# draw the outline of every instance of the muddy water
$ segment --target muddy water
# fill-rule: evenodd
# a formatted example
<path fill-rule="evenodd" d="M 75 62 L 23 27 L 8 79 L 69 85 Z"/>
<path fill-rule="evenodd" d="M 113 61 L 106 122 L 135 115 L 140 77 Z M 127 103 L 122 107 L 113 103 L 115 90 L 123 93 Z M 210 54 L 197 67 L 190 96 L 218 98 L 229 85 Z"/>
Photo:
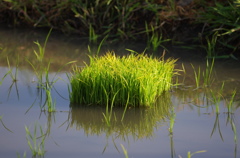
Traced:
<path fill-rule="evenodd" d="M 144 158 L 149 157 L 153 158 L 162 157 L 187 157 L 187 152 L 206 151 L 195 155 L 192 157 L 231 158 L 239 157 L 239 148 L 240 112 L 239 108 L 240 68 L 239 61 L 226 60 L 215 61 L 214 74 L 214 80 L 209 88 L 196 88 L 194 73 L 191 63 L 197 70 L 199 65 L 203 71 L 206 65 L 205 59 L 200 59 L 196 50 L 183 50 L 174 46 L 166 55 L 178 58 L 177 67 L 185 66 L 186 74 L 182 73 L 183 77 L 179 77 L 180 86 L 160 97 L 156 103 L 156 107 L 152 109 L 128 109 L 122 122 L 123 109 L 117 108 L 113 111 L 114 116 L 109 127 L 104 120 L 103 115 L 105 109 L 98 107 L 81 107 L 70 104 L 68 86 L 69 82 L 66 74 L 72 70 L 70 66 L 65 67 L 58 72 L 59 67 L 67 62 L 76 60 L 79 67 L 88 61 L 87 42 L 77 38 L 62 36 L 53 32 L 47 45 L 45 59 L 51 62 L 49 77 L 55 81 L 52 91 L 52 98 L 56 105 L 56 112 L 51 113 L 45 112 L 43 107 L 46 97 L 44 91 L 38 87 L 36 74 L 26 59 L 36 64 L 37 62 L 32 50 L 37 48 L 33 41 L 43 42 L 47 32 L 30 30 L 14 30 L 0 29 L 0 82 L 0 114 L 1 118 L 0 129 L 0 157 L 9 158 L 17 157 L 18 153 L 22 158 L 25 151 L 28 158 L 33 156 L 26 139 L 25 125 L 34 136 L 34 127 L 37 126 L 37 143 L 41 141 L 39 126 L 42 127 L 45 137 L 44 146 L 46 151 L 45 158 L 52 158 L 99 157 L 125 157 L 121 145 L 127 150 L 129 157 Z M 125 48 L 140 51 L 144 50 L 143 44 L 125 44 L 121 43 L 116 46 L 104 46 L 102 54 L 108 50 L 113 50 L 119 53 L 126 53 Z M 232 103 L 232 111 L 228 111 L 227 107 L 230 103 L 235 89 L 236 94 Z M 171 133 L 169 130 L 171 119 L 175 122 Z M 7 56 L 10 64 L 10 68 L 7 63 Z M 17 81 L 13 82 L 15 74 Z M 224 87 L 221 92 L 221 87 L 224 82 Z M 219 106 L 219 113 L 215 110 Z M 92 46 L 92 51 L 97 51 Z M 13 73 L 8 73 L 11 68 Z"/>

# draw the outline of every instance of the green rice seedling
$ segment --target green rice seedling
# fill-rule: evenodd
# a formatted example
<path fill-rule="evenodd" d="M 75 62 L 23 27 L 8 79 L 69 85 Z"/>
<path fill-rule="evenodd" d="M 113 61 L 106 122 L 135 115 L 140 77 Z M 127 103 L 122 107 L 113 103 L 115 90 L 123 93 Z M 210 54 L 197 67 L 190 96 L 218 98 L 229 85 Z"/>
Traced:
<path fill-rule="evenodd" d="M 46 104 L 47 106 L 47 110 L 48 112 L 52 112 L 56 111 L 56 101 L 53 101 L 51 92 L 54 87 L 54 84 L 60 79 L 62 78 L 56 78 L 58 73 L 67 65 L 74 63 L 76 61 L 72 61 L 70 62 L 69 62 L 65 64 L 61 67 L 58 70 L 52 78 L 52 79 L 49 78 L 49 74 L 50 64 L 51 62 L 48 63 L 47 67 L 44 68 L 44 75 L 45 79 L 44 82 L 40 83 L 38 83 L 40 89 L 41 87 L 45 92 L 46 97 L 46 101 L 44 105 L 43 104 L 44 109 Z"/>
<path fill-rule="evenodd" d="M 39 62 L 43 62 L 44 57 L 45 55 L 45 51 L 48 40 L 52 31 L 52 28 L 51 28 L 48 33 L 45 39 L 43 47 L 39 42 L 34 42 L 38 47 L 38 53 L 35 49 L 34 52 L 34 53 L 37 58 Z"/>
<path fill-rule="evenodd" d="M 198 89 L 200 86 L 201 73 L 201 69 L 199 66 L 197 71 L 194 66 L 191 64 L 192 67 L 194 71 L 194 75 L 196 86 Z"/>
<path fill-rule="evenodd" d="M 228 104 L 227 105 L 227 109 L 228 113 L 233 113 L 233 105 L 234 99 L 236 95 L 237 92 L 236 89 L 235 89 L 232 94 L 231 98 Z"/>
<path fill-rule="evenodd" d="M 38 88 L 44 90 L 46 96 L 46 100 L 44 106 L 43 104 L 44 109 L 46 104 L 47 106 L 47 111 L 49 112 L 53 112 L 57 109 L 55 108 L 56 104 L 55 101 L 53 101 L 51 94 L 52 89 L 55 82 L 57 82 L 59 78 L 56 79 L 57 74 L 67 65 L 74 63 L 76 61 L 71 61 L 65 64 L 61 67 L 58 70 L 55 74 L 52 79 L 49 78 L 49 74 L 50 66 L 51 61 L 45 62 L 44 61 L 45 51 L 48 39 L 49 39 L 52 30 L 51 28 L 47 35 L 43 46 L 38 42 L 34 42 L 38 47 L 38 51 L 34 50 L 34 54 L 37 59 L 38 63 L 36 64 L 32 63 L 30 60 L 26 59 L 33 69 L 37 77 L 38 81 Z M 46 110 L 45 108 L 44 110 Z M 41 98 L 42 100 L 42 97 Z"/>
<path fill-rule="evenodd" d="M 147 24 L 145 24 L 147 36 L 148 38 L 147 44 L 148 42 L 148 47 L 153 49 L 153 52 L 156 52 L 159 47 L 161 47 L 165 49 L 166 50 L 167 50 L 165 46 L 162 44 L 167 42 L 171 40 L 169 39 L 163 39 L 163 36 L 161 32 L 159 34 L 159 31 L 155 30 L 155 29 L 151 24 L 151 28 L 149 29 Z"/>
<path fill-rule="evenodd" d="M 88 51 L 91 57 L 92 56 L 98 56 L 101 50 L 103 44 L 106 40 L 108 37 L 109 36 L 105 36 L 100 43 L 97 48 L 97 50 L 95 54 L 93 51 L 92 51 L 90 46 L 88 44 Z"/>
<path fill-rule="evenodd" d="M 41 126 L 39 126 L 40 134 L 40 136 L 37 136 L 37 124 L 35 123 L 34 129 L 34 133 L 32 134 L 27 126 L 25 126 L 26 136 L 26 140 L 27 138 L 28 145 L 32 153 L 32 156 L 35 157 L 44 157 L 46 151 L 45 150 L 45 137 L 46 137 Z M 39 141 L 38 143 L 38 139 L 42 139 Z"/>
<path fill-rule="evenodd" d="M 206 150 L 200 150 L 202 151 L 197 151 L 193 153 L 190 152 L 190 150 L 187 154 L 187 158 L 190 158 L 194 155 L 200 153 L 206 152 Z"/>
<path fill-rule="evenodd" d="M 112 52 L 108 52 L 107 54 L 101 57 L 90 57 L 90 64 L 85 66 L 83 69 L 76 67 L 73 69 L 74 73 L 70 80 L 72 92 L 70 98 L 71 103 L 74 103 L 88 105 L 90 104 L 105 105 L 111 104 L 114 99 L 113 106 L 126 106 L 126 102 L 129 106 L 152 106 L 156 100 L 157 97 L 161 95 L 165 91 L 171 90 L 172 82 L 172 78 L 174 74 L 174 64 L 176 60 L 170 59 L 166 60 L 162 57 L 161 59 L 150 57 L 144 54 L 136 54 L 138 55 L 131 54 L 127 56 L 118 57 Z"/>
<path fill-rule="evenodd" d="M 213 73 L 214 63 L 215 59 L 212 59 L 210 64 L 208 59 L 206 63 L 206 68 L 202 75 L 203 75 L 203 82 L 204 86 L 208 86 L 212 84 L 214 80 L 213 77 Z"/>
<path fill-rule="evenodd" d="M 218 32 L 216 32 L 216 34 L 215 32 L 210 40 L 209 37 L 206 37 L 207 45 L 205 48 L 207 52 L 207 58 L 213 58 L 217 57 L 217 55 L 215 51 L 215 49 L 217 42 Z"/>
<path fill-rule="evenodd" d="M 90 25 L 89 30 L 89 42 L 92 43 L 96 44 L 99 36 L 96 34 L 94 29 L 92 25 Z"/>
<path fill-rule="evenodd" d="M 50 63 L 49 61 L 48 67 L 45 70 L 45 75 L 46 81 L 47 82 L 43 83 L 41 87 L 45 90 L 46 96 L 46 101 L 48 109 L 47 111 L 49 112 L 53 112 L 57 109 L 55 109 L 56 104 L 57 103 L 53 102 L 51 94 L 52 87 L 53 85 L 57 80 L 56 80 L 52 82 L 50 82 L 49 76 L 48 71 L 49 73 Z"/>
<path fill-rule="evenodd" d="M 175 107 L 172 107 L 171 114 L 170 113 L 170 117 L 169 130 L 171 136 L 173 133 L 173 129 L 175 122 L 176 114 L 174 108 Z"/>
<path fill-rule="evenodd" d="M 125 156 L 125 158 L 128 158 L 128 153 L 124 146 L 121 144 L 122 149 Z"/>
<path fill-rule="evenodd" d="M 108 106 L 108 95 L 105 89 L 104 91 L 105 93 L 107 98 L 106 113 L 106 114 L 103 113 L 104 118 L 108 126 L 110 126 L 110 122 L 111 120 L 113 107 L 115 98 L 118 92 L 114 95 L 112 101 L 111 102 L 110 111 L 109 113 Z"/>
<path fill-rule="evenodd" d="M 198 89 L 200 86 L 200 82 L 202 78 L 203 80 L 203 86 L 208 86 L 212 84 L 214 80 L 213 76 L 214 60 L 213 58 L 210 64 L 209 60 L 206 61 L 206 67 L 204 71 L 202 71 L 200 65 L 196 71 L 195 67 L 191 64 L 191 65 L 193 69 L 194 73 L 194 75 L 196 86 Z"/>
<path fill-rule="evenodd" d="M 37 58 L 38 64 L 36 65 L 33 63 L 28 59 L 26 59 L 29 64 L 30 64 L 34 71 L 38 79 L 38 82 L 41 83 L 42 83 L 44 70 L 44 64 L 43 62 L 45 54 L 45 51 L 48 39 L 49 39 L 52 29 L 51 28 L 47 35 L 43 46 L 38 42 L 34 42 L 38 47 L 38 51 L 34 50 L 35 57 Z"/>

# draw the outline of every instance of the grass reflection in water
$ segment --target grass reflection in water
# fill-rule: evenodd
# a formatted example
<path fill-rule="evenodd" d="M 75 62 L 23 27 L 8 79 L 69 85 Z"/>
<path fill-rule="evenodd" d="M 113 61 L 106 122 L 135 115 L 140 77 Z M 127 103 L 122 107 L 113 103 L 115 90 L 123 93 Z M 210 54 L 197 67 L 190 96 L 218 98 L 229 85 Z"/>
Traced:
<path fill-rule="evenodd" d="M 156 105 L 150 108 L 128 108 L 125 114 L 124 113 L 124 109 L 119 107 L 113 109 L 112 114 L 113 118 L 111 120 L 111 126 L 109 126 L 105 123 L 104 118 L 102 114 L 105 112 L 105 108 L 98 106 L 88 106 L 90 107 L 83 106 L 79 106 L 71 105 L 71 110 L 69 118 L 70 126 L 74 127 L 78 130 L 84 130 L 86 135 L 98 135 L 106 133 L 106 136 L 115 135 L 119 137 L 120 139 L 124 140 L 130 136 L 131 136 L 136 140 L 144 138 L 152 137 L 155 129 L 164 124 L 169 116 L 172 105 L 169 94 L 164 94 L 157 100 Z M 124 118 L 122 121 L 123 113 L 124 114 Z"/>

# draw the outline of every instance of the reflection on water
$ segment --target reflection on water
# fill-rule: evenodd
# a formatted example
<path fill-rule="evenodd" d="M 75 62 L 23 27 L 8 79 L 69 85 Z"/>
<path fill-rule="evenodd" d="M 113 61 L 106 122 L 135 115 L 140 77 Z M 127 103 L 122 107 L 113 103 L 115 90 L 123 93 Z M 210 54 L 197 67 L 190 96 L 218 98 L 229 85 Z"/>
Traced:
<path fill-rule="evenodd" d="M 34 123 L 39 122 L 43 128 L 46 135 L 45 149 L 47 150 L 45 157 L 108 157 L 125 157 L 120 146 L 122 143 L 129 153 L 129 157 L 143 158 L 148 157 L 154 158 L 161 157 L 186 157 L 188 150 L 192 153 L 196 151 L 207 150 L 207 152 L 194 155 L 196 157 L 227 158 L 226 157 L 236 158 L 239 157 L 240 106 L 239 81 L 240 76 L 239 71 L 239 64 L 233 62 L 229 63 L 217 61 L 214 70 L 215 80 L 211 87 L 196 88 L 194 81 L 194 75 L 191 64 L 199 66 L 203 69 L 206 63 L 202 61 L 193 61 L 189 62 L 179 59 L 177 67 L 184 63 L 186 71 L 184 78 L 184 85 L 179 86 L 159 97 L 154 108 L 130 108 L 124 113 L 124 109 L 118 108 L 114 108 L 109 127 L 104 119 L 105 108 L 97 107 L 86 107 L 70 105 L 68 86 L 69 81 L 65 72 L 69 72 L 70 67 L 61 72 L 56 72 L 62 64 L 65 64 L 70 61 L 77 60 L 78 66 L 88 61 L 87 54 L 87 44 L 81 45 L 81 40 L 60 37 L 53 33 L 49 40 L 46 51 L 46 58 L 51 60 L 51 70 L 48 77 L 55 77 L 56 73 L 58 79 L 53 88 L 52 93 L 52 97 L 56 102 L 56 112 L 50 113 L 41 110 L 46 98 L 44 91 L 38 87 L 37 80 L 35 73 L 26 61 L 26 58 L 34 62 L 33 48 L 35 48 L 33 41 L 38 41 L 43 42 L 47 32 L 40 33 L 33 30 L 30 35 L 25 32 L 20 33 L 6 30 L 0 32 L 0 82 L 0 117 L 7 129 L 0 122 L 0 156 L 5 158 L 10 157 L 17 157 L 17 151 L 21 155 L 27 150 L 27 157 L 32 157 L 26 140 L 24 126 L 29 126 L 32 133 Z M 11 67 L 13 76 L 18 71 L 15 82 L 11 77 L 6 59 L 8 56 Z M 125 48 L 135 48 L 130 46 L 122 45 L 115 48 L 113 47 L 109 50 L 122 50 Z M 121 120 L 124 114 L 124 118 L 121 122 Z M 10 129 L 13 133 L 9 132 Z"/>
<path fill-rule="evenodd" d="M 104 133 L 108 136 L 113 134 L 124 140 L 130 136 L 135 140 L 152 137 L 154 135 L 154 131 L 161 126 L 166 125 L 166 121 L 169 116 L 170 110 L 172 106 L 169 94 L 166 94 L 161 96 L 158 100 L 156 105 L 152 108 L 135 108 L 127 109 L 125 114 L 123 108 L 114 108 L 113 111 L 111 121 L 109 127 L 104 120 L 103 114 L 105 113 L 105 108 L 99 107 L 93 107 L 89 106 L 89 107 L 84 106 L 84 107 L 80 106 L 80 107 L 71 106 L 70 113 L 70 127 L 74 127 L 78 130 L 84 130 L 86 135 L 100 135 Z M 123 116 L 123 121 L 122 119 Z"/>

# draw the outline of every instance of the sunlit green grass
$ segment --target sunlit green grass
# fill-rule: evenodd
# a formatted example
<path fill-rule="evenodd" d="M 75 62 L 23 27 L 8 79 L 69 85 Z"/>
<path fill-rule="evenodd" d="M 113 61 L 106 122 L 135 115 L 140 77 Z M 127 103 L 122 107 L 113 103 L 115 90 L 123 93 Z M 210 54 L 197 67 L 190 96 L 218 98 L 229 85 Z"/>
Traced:
<path fill-rule="evenodd" d="M 74 69 L 74 73 L 71 79 L 71 86 L 72 90 L 70 98 L 71 102 L 74 103 L 88 105 L 88 104 L 101 105 L 108 105 L 113 104 L 113 106 L 149 106 L 153 105 L 159 95 L 160 96 L 164 91 L 168 91 L 172 85 L 172 78 L 174 74 L 174 64 L 176 60 L 170 59 L 164 60 L 163 57 L 159 59 L 142 54 L 131 54 L 127 56 L 117 57 L 113 52 L 108 52 L 105 56 L 99 57 L 90 57 L 90 64 L 83 69 L 76 67 Z M 113 99 L 115 101 L 112 103 Z"/>

